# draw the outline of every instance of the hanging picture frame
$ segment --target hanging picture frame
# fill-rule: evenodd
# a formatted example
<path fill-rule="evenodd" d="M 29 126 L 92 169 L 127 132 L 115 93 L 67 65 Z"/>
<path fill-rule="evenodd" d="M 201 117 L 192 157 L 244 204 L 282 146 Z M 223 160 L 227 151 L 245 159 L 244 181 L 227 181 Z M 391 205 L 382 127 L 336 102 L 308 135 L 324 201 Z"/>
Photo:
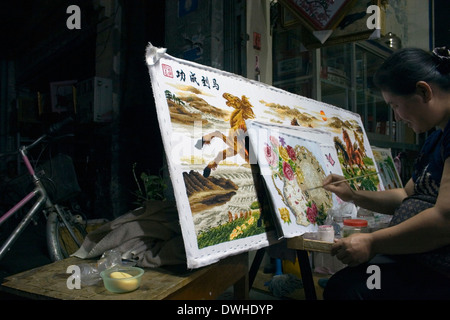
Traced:
<path fill-rule="evenodd" d="M 323 45 L 318 40 L 311 36 L 307 46 L 309 49 L 325 46 L 337 45 L 345 43 L 367 40 L 375 40 L 386 33 L 385 26 L 386 13 L 384 1 L 380 0 L 373 0 L 369 2 L 365 0 L 357 0 L 354 4 L 345 14 L 341 21 L 335 28 L 330 36 Z M 381 29 L 377 31 L 376 30 L 367 28 L 367 20 L 371 15 L 371 13 L 367 13 L 367 9 L 370 4 L 377 5 L 380 9 L 380 23 Z"/>
<path fill-rule="evenodd" d="M 309 16 L 305 17 L 297 11 L 292 5 L 292 0 L 280 0 L 284 14 L 290 16 L 289 26 L 294 26 L 297 24 L 302 24 L 302 40 L 305 47 L 311 49 L 340 44 L 371 39 L 377 39 L 385 34 L 386 4 L 386 0 L 374 0 L 370 1 L 362 0 L 351 1 L 350 5 L 345 6 L 345 10 L 342 11 L 342 14 L 336 24 L 328 25 L 329 30 L 318 29 L 308 22 Z M 377 5 L 380 9 L 380 24 L 381 28 L 379 31 L 367 28 L 367 19 L 372 15 L 366 11 L 370 5 Z"/>
<path fill-rule="evenodd" d="M 288 9 L 311 31 L 321 31 L 334 29 L 340 22 L 345 15 L 346 12 L 354 5 L 357 0 L 336 0 L 332 1 L 324 0 L 320 1 L 300 0 L 280 0 L 279 2 Z"/>

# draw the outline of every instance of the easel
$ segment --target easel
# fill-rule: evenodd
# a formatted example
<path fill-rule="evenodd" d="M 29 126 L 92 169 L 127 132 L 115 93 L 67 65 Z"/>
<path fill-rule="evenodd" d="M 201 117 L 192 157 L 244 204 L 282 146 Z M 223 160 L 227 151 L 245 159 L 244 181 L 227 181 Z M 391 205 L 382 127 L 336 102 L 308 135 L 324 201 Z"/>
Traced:
<path fill-rule="evenodd" d="M 305 239 L 301 236 L 293 238 L 287 240 L 287 248 L 296 250 L 297 257 L 299 264 L 306 300 L 316 300 L 317 298 L 311 267 L 309 261 L 308 251 L 311 252 L 317 252 L 330 253 L 332 244 L 327 242 Z M 251 289 L 264 256 L 265 252 L 265 248 L 257 250 L 249 272 L 249 288 Z"/>
<path fill-rule="evenodd" d="M 301 236 L 287 240 L 287 248 L 296 250 L 296 253 L 300 269 L 306 300 L 316 300 L 317 298 L 311 267 L 309 261 L 308 251 L 312 251 L 329 253 L 331 250 L 331 243 L 306 239 Z M 266 191 L 264 183 L 264 179 L 261 179 L 259 165 L 253 164 L 251 166 L 254 184 L 261 206 L 261 214 L 272 214 L 272 209 L 271 205 L 268 201 L 270 198 Z M 249 271 L 249 289 L 251 289 L 264 256 L 265 252 L 265 248 L 257 250 L 257 251 Z"/>

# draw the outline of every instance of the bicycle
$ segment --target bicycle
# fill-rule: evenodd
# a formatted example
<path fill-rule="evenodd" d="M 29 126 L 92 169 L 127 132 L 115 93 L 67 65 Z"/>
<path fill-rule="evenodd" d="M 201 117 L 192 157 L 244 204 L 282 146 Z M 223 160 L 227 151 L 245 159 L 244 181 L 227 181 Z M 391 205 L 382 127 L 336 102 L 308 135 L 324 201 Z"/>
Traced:
<path fill-rule="evenodd" d="M 8 211 L 0 217 L 0 227 L 9 218 L 19 212 L 26 205 L 30 203 L 31 207 L 0 248 L 0 259 L 1 261 L 12 246 L 35 216 L 38 212 L 43 212 L 47 220 L 46 225 L 46 235 L 48 252 L 52 261 L 61 260 L 70 256 L 74 251 L 80 247 L 87 233 L 86 228 L 86 223 L 81 215 L 74 215 L 67 207 L 60 205 L 61 199 L 51 199 L 50 194 L 55 194 L 55 190 L 60 190 L 61 183 L 57 183 L 51 178 L 46 177 L 47 171 L 34 168 L 27 154 L 29 150 L 44 142 L 49 141 L 48 143 L 57 138 L 56 134 L 64 127 L 68 124 L 73 121 L 70 117 L 60 122 L 52 125 L 47 132 L 28 145 L 20 147 L 15 153 L 19 153 L 27 170 L 27 176 L 31 178 L 34 185 L 34 189 Z M 50 159 L 50 166 L 55 166 L 54 161 L 62 161 L 66 160 L 64 169 L 66 176 L 68 172 L 72 180 L 69 183 L 75 191 L 79 188 L 72 162 L 69 157 L 60 156 L 55 159 Z M 36 202 L 31 201 L 37 197 Z M 53 189 L 50 187 L 55 184 Z"/>

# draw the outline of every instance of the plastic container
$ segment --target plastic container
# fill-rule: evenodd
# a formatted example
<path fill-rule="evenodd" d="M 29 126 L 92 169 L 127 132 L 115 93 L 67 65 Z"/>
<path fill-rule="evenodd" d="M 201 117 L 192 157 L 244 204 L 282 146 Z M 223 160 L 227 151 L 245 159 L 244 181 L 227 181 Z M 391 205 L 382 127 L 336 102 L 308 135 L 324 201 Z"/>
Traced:
<path fill-rule="evenodd" d="M 363 208 L 359 208 L 357 213 L 357 217 L 359 218 L 363 218 L 374 217 L 374 212 Z"/>
<path fill-rule="evenodd" d="M 336 215 L 338 216 L 333 216 L 333 224 L 335 231 L 335 237 L 339 238 L 342 237 L 342 230 L 344 225 L 343 224 L 343 220 L 347 219 L 351 219 L 353 217 L 350 215 L 344 215 L 346 216 Z"/>
<path fill-rule="evenodd" d="M 363 219 L 345 219 L 343 222 L 344 225 L 342 231 L 342 237 L 347 237 L 355 233 L 367 233 L 368 231 L 368 221 Z"/>
<path fill-rule="evenodd" d="M 100 275 L 103 280 L 105 288 L 109 291 L 115 293 L 124 293 L 133 291 L 139 288 L 144 270 L 140 268 L 136 267 L 115 267 L 108 269 L 101 272 Z"/>
<path fill-rule="evenodd" d="M 328 242 L 333 242 L 334 240 L 334 230 L 333 226 L 329 225 L 322 225 L 318 227 L 318 240 Z"/>
<path fill-rule="evenodd" d="M 363 219 L 368 221 L 368 227 L 369 231 L 372 231 L 374 229 L 376 221 L 375 222 L 375 217 L 374 212 L 368 210 L 363 208 L 360 208 L 358 211 L 356 219 Z"/>
<path fill-rule="evenodd" d="M 96 264 L 92 263 L 84 263 L 77 266 L 80 268 L 80 276 L 81 284 L 87 286 L 93 285 L 102 280 L 101 279 L 101 278 Z"/>

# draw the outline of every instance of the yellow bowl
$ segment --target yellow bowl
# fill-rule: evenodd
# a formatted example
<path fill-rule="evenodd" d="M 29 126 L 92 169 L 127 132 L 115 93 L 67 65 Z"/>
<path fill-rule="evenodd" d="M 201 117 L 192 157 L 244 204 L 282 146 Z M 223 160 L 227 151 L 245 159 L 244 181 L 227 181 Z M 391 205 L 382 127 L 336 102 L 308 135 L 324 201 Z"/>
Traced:
<path fill-rule="evenodd" d="M 136 267 L 115 267 L 103 271 L 99 274 L 102 277 L 105 288 L 109 291 L 115 293 L 124 293 L 133 291 L 139 288 L 144 270 L 140 268 Z"/>

